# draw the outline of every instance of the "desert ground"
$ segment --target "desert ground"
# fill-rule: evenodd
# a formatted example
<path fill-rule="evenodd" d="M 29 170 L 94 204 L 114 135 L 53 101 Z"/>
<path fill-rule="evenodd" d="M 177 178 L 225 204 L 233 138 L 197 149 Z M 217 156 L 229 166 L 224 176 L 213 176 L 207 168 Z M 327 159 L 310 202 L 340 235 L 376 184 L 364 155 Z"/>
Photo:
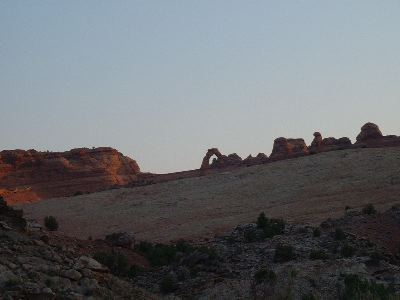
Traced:
<path fill-rule="evenodd" d="M 166 242 L 182 238 L 190 240 L 207 239 L 241 224 L 255 220 L 258 214 L 263 211 L 270 217 L 280 217 L 289 221 L 316 224 L 330 217 L 339 217 L 344 215 L 346 205 L 354 209 L 359 209 L 368 203 L 373 203 L 378 210 L 384 210 L 400 202 L 400 147 L 396 148 L 360 149 L 337 151 L 239 169 L 212 175 L 132 188 L 124 188 L 72 197 L 50 199 L 22 206 L 27 218 L 41 221 L 45 215 L 55 215 L 60 225 L 60 231 L 68 235 L 83 238 L 91 237 L 96 238 L 114 232 L 125 231 L 134 233 L 139 240 Z"/>

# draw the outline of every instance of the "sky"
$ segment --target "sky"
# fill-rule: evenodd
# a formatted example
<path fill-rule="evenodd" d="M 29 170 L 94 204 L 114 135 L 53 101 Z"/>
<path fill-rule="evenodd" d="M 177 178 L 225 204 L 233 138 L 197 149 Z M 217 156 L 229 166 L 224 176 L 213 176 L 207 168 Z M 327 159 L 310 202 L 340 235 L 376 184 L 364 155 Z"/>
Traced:
<path fill-rule="evenodd" d="M 29 149 L 63 151 L 78 147 L 110 146 L 135 159 L 143 171 L 161 173 L 198 168 L 208 148 L 217 147 L 225 154 L 236 152 L 243 157 L 261 152 L 270 154 L 274 139 L 281 136 L 295 138 L 302 137 L 310 144 L 314 131 L 320 131 L 324 137 L 349 137 L 354 141 L 362 125 L 368 121 L 377 123 L 385 134 L 400 134 L 400 1 L 388 0 L 286 1 L 191 0 L 95 1 L 85 0 L 54 1 L 0 0 L 0 149 Z"/>

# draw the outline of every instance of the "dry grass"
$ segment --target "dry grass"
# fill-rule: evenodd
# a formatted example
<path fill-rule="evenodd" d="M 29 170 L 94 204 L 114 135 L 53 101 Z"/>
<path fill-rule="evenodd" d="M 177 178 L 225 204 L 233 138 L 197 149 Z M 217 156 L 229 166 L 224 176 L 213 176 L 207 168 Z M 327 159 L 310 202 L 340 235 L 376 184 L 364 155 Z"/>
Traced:
<path fill-rule="evenodd" d="M 55 215 L 60 225 L 60 230 L 69 235 L 80 237 L 101 237 L 106 234 L 118 231 L 134 232 L 138 238 L 164 242 L 181 238 L 191 239 L 211 237 L 215 234 L 234 227 L 240 223 L 253 221 L 262 210 L 270 217 L 282 217 L 290 221 L 318 223 L 329 217 L 342 216 L 347 205 L 359 209 L 367 203 L 373 203 L 380 211 L 400 202 L 400 146 L 399 148 L 361 149 L 331 152 L 264 165 L 255 166 L 204 177 L 186 179 L 130 189 L 120 189 L 73 197 L 44 200 L 39 203 L 24 205 L 23 209 L 28 217 L 40 220 L 47 215 Z"/>

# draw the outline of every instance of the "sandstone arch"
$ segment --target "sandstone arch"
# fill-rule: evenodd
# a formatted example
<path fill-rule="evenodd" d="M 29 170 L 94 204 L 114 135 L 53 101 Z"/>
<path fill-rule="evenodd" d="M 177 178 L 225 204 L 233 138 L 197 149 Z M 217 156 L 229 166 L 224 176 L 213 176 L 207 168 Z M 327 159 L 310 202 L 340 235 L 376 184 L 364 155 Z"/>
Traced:
<path fill-rule="evenodd" d="M 217 148 L 211 148 L 210 150 L 209 148 L 205 156 L 202 161 L 202 163 L 200 169 L 209 169 L 210 167 L 210 161 L 209 163 L 210 158 L 214 155 L 219 159 L 221 159 L 223 156 Z"/>

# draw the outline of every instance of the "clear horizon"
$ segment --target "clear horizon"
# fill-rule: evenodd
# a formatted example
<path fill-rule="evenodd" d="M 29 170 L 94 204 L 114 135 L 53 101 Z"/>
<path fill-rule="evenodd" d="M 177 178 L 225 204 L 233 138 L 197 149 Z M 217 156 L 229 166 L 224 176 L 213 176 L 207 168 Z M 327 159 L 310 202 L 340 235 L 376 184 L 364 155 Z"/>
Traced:
<path fill-rule="evenodd" d="M 27 149 L 65 151 L 72 148 L 109 146 L 136 160 L 143 171 L 162 173 L 198 168 L 208 148 L 217 147 L 225 154 L 236 152 L 243 158 L 263 152 L 269 155 L 275 138 L 282 136 L 289 138 L 304 138 L 309 145 L 316 130 L 324 137 L 350 137 L 353 143 L 362 125 L 368 122 L 376 123 L 384 134 L 400 135 L 400 54 L 400 1 L 360 1 L 325 3 L 317 1 L 298 2 L 256 1 L 244 4 L 240 1 L 198 2 L 164 1 L 76 1 L 54 2 L 0 1 L 0 103 L 2 107 L 0 149 Z"/>

